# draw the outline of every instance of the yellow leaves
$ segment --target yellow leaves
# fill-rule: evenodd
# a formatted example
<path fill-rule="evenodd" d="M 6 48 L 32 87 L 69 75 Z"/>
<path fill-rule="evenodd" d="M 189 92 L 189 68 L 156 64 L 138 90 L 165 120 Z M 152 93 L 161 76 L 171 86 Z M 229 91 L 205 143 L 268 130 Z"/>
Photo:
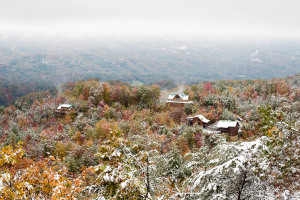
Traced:
<path fill-rule="evenodd" d="M 76 131 L 74 135 L 73 137 L 72 135 L 72 139 L 76 141 L 77 143 L 82 144 L 83 142 L 83 138 L 80 131 Z"/>
<path fill-rule="evenodd" d="M 272 127 L 274 128 L 268 130 L 266 133 L 266 134 L 268 137 L 272 137 L 273 139 L 274 134 L 277 133 L 278 129 L 276 127 Z M 281 132 L 280 134 L 279 132 L 279 136 L 282 136 Z"/>
<path fill-rule="evenodd" d="M 62 158 L 66 156 L 66 152 L 70 150 L 71 148 L 72 147 L 70 142 L 64 143 L 60 141 L 56 143 L 54 152 L 52 153 L 56 156 L 57 156 L 62 159 Z"/>
<path fill-rule="evenodd" d="M 25 152 L 26 151 L 22 149 L 22 144 L 23 143 L 19 142 L 18 143 L 15 149 L 14 149 L 10 146 L 6 146 L 1 149 L 0 154 L 0 166 L 9 165 L 13 165 L 18 161 L 16 160 L 22 158 Z"/>
<path fill-rule="evenodd" d="M 270 130 L 267 131 L 267 136 L 270 137 L 274 136 L 273 135 L 272 131 Z"/>
<path fill-rule="evenodd" d="M 86 142 L 86 146 L 89 148 L 91 148 L 93 145 L 93 140 L 89 140 Z"/>
<path fill-rule="evenodd" d="M 233 93 L 233 89 L 230 85 L 228 88 L 229 93 L 232 94 Z"/>
<path fill-rule="evenodd" d="M 251 85 L 247 87 L 244 92 L 246 97 L 249 98 L 250 98 L 252 93 L 253 93 L 254 90 L 253 85 L 252 87 Z"/>

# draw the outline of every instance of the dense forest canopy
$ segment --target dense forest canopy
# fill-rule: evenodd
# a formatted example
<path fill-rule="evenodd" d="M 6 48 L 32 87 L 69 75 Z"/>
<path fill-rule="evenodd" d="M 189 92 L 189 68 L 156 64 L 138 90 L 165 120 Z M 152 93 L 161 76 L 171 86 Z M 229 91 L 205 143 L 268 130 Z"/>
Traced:
<path fill-rule="evenodd" d="M 179 108 L 169 107 L 162 98 L 162 94 L 182 89 L 177 87 L 170 91 L 162 91 L 157 84 L 135 86 L 119 81 L 104 82 L 96 79 L 66 83 L 60 86 L 58 91 L 37 92 L 18 99 L 11 105 L 0 108 L 0 196 L 5 199 L 171 199 L 300 199 L 300 180 L 299 172 L 300 160 L 300 73 L 283 79 L 233 80 L 205 81 L 185 87 L 182 91 L 192 99 L 193 103 Z M 241 125 L 236 140 L 223 133 L 208 132 L 201 125 L 188 125 L 186 117 L 201 114 L 213 123 L 219 120 L 238 120 Z M 58 117 L 54 115 L 59 104 L 71 104 L 77 110 Z M 161 85 L 169 85 L 163 81 Z"/>

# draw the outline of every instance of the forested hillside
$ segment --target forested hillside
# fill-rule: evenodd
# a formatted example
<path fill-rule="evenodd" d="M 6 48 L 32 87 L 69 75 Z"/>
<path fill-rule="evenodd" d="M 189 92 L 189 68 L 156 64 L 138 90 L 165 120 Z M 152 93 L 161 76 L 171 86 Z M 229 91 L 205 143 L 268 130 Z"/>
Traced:
<path fill-rule="evenodd" d="M 300 199 L 300 178 L 299 173 L 300 157 L 300 73 L 283 79 L 260 80 L 233 80 L 207 81 L 185 87 L 183 92 L 195 102 L 180 108 L 169 107 L 163 100 L 162 94 L 180 90 L 179 87 L 169 91 L 162 91 L 158 85 L 143 85 L 135 87 L 121 81 L 102 82 L 95 79 L 85 81 L 69 82 L 61 85 L 61 91 L 46 94 L 35 93 L 19 99 L 12 105 L 0 108 L 0 195 L 1 199 L 175 199 L 251 199 Z M 187 117 L 200 113 L 213 123 L 219 120 L 239 120 L 241 125 L 237 141 L 227 135 L 208 132 L 198 125 L 188 125 Z M 62 103 L 74 106 L 76 111 L 62 116 L 55 116 L 55 109 Z"/>
<path fill-rule="evenodd" d="M 57 86 L 70 81 L 86 80 L 92 78 L 97 78 L 101 81 L 118 80 L 130 83 L 137 81 L 147 84 L 169 80 L 177 84 L 196 84 L 201 81 L 205 81 L 248 79 L 263 79 L 280 78 L 299 73 L 300 59 L 299 42 L 277 41 L 263 43 L 252 41 L 213 41 L 201 39 L 188 39 L 157 38 L 153 37 L 117 40 L 108 39 L 96 40 L 61 40 L 57 38 L 42 38 L 38 40 L 34 37 L 7 37 L 0 34 L 6 40 L 0 40 L 0 105 L 10 104 L 18 98 L 32 92 L 51 90 Z M 21 90 L 14 89 L 17 88 L 25 88 Z"/>

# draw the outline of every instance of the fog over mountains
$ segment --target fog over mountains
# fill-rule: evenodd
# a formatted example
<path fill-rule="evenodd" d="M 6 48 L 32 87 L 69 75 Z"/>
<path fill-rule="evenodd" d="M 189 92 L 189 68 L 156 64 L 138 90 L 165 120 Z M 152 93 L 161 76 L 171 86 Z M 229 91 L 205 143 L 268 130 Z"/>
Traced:
<path fill-rule="evenodd" d="M 25 83 L 35 81 L 55 85 L 70 81 L 92 78 L 98 78 L 102 81 L 115 79 L 131 83 L 136 80 L 145 83 L 151 83 L 163 80 L 170 80 L 180 84 L 188 84 L 205 80 L 234 79 L 257 79 L 262 78 L 269 79 L 274 77 L 280 78 L 300 72 L 300 53 L 299 42 L 279 41 L 272 40 L 268 42 L 228 40 L 214 40 L 194 38 L 176 39 L 169 37 L 146 37 L 114 39 L 110 38 L 102 39 L 72 39 L 66 40 L 55 38 L 46 39 L 27 37 L 11 37 L 0 40 L 0 67 L 2 83 L 13 84 Z"/>
<path fill-rule="evenodd" d="M 245 1 L 229 0 L 225 1 L 219 0 L 202 1 L 192 0 L 185 1 L 157 0 L 149 1 L 129 0 L 125 1 L 117 0 L 106 1 L 100 0 L 80 0 L 48 1 L 30 0 L 26 1 L 12 0 L 4 2 L 0 8 L 0 90 L 0 102 L 10 102 L 17 97 L 30 92 L 44 90 L 67 82 L 95 78 L 101 81 L 118 80 L 130 83 L 149 84 L 167 80 L 176 84 L 189 84 L 207 80 L 233 79 L 263 79 L 280 78 L 299 73 L 300 69 L 300 43 L 299 2 L 295 0 L 280 1 L 276 0 L 259 0 Z"/>

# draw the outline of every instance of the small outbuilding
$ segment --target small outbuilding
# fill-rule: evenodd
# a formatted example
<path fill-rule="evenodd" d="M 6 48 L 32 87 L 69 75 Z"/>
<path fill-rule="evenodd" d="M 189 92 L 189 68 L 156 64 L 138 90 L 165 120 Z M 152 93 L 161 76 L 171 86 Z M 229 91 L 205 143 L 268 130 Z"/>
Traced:
<path fill-rule="evenodd" d="M 221 120 L 219 121 L 218 122 L 216 126 L 217 128 L 220 132 L 222 132 L 226 133 L 230 136 L 237 136 L 238 134 L 239 127 L 239 123 L 238 121 L 234 121 Z"/>
<path fill-rule="evenodd" d="M 190 96 L 183 93 L 176 93 L 174 94 L 170 94 L 167 101 L 165 102 L 169 105 L 173 107 L 183 107 L 187 104 L 190 104 L 194 102 L 192 100 L 191 102 Z"/>
<path fill-rule="evenodd" d="M 189 125 L 193 125 L 197 123 L 199 125 L 205 127 L 209 124 L 210 120 L 206 119 L 203 115 L 199 114 L 201 115 L 197 115 L 190 117 L 188 117 L 188 121 Z"/>

